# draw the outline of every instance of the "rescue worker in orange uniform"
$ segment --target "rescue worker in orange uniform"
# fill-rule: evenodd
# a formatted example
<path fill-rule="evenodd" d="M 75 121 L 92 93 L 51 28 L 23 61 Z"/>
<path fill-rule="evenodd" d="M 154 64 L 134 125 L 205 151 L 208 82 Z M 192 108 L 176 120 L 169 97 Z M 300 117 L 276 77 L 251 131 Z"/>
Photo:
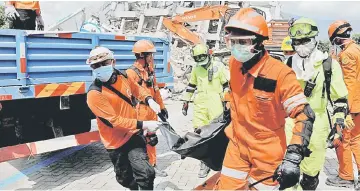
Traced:
<path fill-rule="evenodd" d="M 230 66 L 230 84 L 231 94 L 230 98 L 231 116 L 231 124 L 224 130 L 229 140 L 220 177 L 215 186 L 217 190 L 248 190 L 249 184 L 267 177 L 273 177 L 273 179 L 268 179 L 252 187 L 258 190 L 271 190 L 280 185 L 280 189 L 289 188 L 298 183 L 300 175 L 300 162 L 310 154 L 308 147 L 312 131 L 315 116 L 306 99 L 293 71 L 283 63 L 271 57 L 264 48 L 263 41 L 269 38 L 268 26 L 265 19 L 252 8 L 243 8 L 234 15 L 225 26 L 225 30 L 229 33 L 225 38 L 226 43 L 232 54 L 229 62 Z M 287 148 L 284 129 L 286 116 L 296 119 L 292 140 Z"/>
<path fill-rule="evenodd" d="M 156 49 L 154 45 L 151 41 L 147 40 L 140 40 L 135 43 L 132 51 L 135 55 L 136 59 L 135 63 L 126 71 L 128 77 L 133 83 L 137 83 L 145 89 L 153 97 L 156 102 L 160 105 L 161 113 L 167 120 L 168 116 L 168 113 L 163 102 L 161 95 L 157 86 L 156 81 L 154 70 L 154 54 L 156 53 Z M 154 168 L 157 176 L 166 177 L 167 173 L 161 170 L 156 167 L 156 150 L 155 146 L 158 142 L 156 134 L 146 134 L 148 140 L 147 149 L 150 164 L 155 167 Z M 157 114 L 144 102 L 140 101 L 137 105 L 138 120 L 158 120 Z"/>
<path fill-rule="evenodd" d="M 342 130 L 343 137 L 342 138 L 342 142 L 336 149 L 337 156 L 339 161 L 339 175 L 335 177 L 330 177 L 326 180 L 326 184 L 339 187 L 354 187 L 354 180 L 352 159 L 352 155 L 354 156 L 358 169 L 360 169 L 360 92 L 360 85 L 359 81 L 360 77 L 360 47 L 351 40 L 350 35 L 352 28 L 348 22 L 343 20 L 338 20 L 330 25 L 328 31 L 329 39 L 333 46 L 334 53 L 338 60 L 341 66 L 346 86 L 348 90 L 348 102 L 350 114 L 351 117 L 347 117 L 346 122 L 355 124 L 353 129 L 346 129 Z"/>
<path fill-rule="evenodd" d="M 44 30 L 44 22 L 41 15 L 40 5 L 39 1 L 6 1 L 5 6 L 5 15 L 9 22 L 9 25 L 10 29 L 32 30 L 36 30 L 35 29 L 37 25 L 38 30 Z"/>
<path fill-rule="evenodd" d="M 115 59 L 112 51 L 104 47 L 96 47 L 90 53 L 87 63 L 92 68 L 94 81 L 89 88 L 87 96 L 87 104 L 96 117 L 101 140 L 108 152 L 111 160 L 114 166 L 114 170 L 116 174 L 116 180 L 123 186 L 132 190 L 152 190 L 153 188 L 155 173 L 153 166 L 149 163 L 149 159 L 146 152 L 146 144 L 144 132 L 155 133 L 162 123 L 154 120 L 146 121 L 137 120 L 137 113 L 134 105 L 131 100 L 133 96 L 149 105 L 155 111 L 160 111 L 160 107 L 153 99 L 147 90 L 137 84 L 130 81 L 126 75 L 115 69 Z"/>

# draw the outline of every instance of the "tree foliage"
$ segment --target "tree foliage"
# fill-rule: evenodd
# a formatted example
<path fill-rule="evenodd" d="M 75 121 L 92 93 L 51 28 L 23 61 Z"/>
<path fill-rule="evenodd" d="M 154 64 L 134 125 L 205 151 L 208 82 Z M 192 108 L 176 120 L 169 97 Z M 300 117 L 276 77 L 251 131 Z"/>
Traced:
<path fill-rule="evenodd" d="M 358 44 L 360 44 L 360 34 L 354 34 L 353 36 L 352 34 L 352 39 Z"/>
<path fill-rule="evenodd" d="M 330 48 L 330 41 L 327 40 L 327 41 L 320 40 L 319 42 L 318 49 L 322 51 L 323 52 L 329 52 Z"/>

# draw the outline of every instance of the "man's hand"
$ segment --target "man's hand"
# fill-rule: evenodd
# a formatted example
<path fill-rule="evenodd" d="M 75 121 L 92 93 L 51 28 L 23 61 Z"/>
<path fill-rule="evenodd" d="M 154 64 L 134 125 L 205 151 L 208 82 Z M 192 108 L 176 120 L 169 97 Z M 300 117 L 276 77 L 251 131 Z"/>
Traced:
<path fill-rule="evenodd" d="M 151 134 L 151 133 L 155 133 L 158 129 L 162 123 L 158 121 L 143 121 L 143 128 L 141 128 L 145 131 L 146 131 Z"/>
<path fill-rule="evenodd" d="M 161 110 L 161 114 L 167 119 L 168 119 L 168 112 L 166 108 L 165 108 Z"/>
<path fill-rule="evenodd" d="M 39 15 L 36 17 L 37 29 L 37 30 L 42 31 L 44 30 L 44 22 L 41 15 Z"/>
<path fill-rule="evenodd" d="M 351 115 L 347 115 L 347 116 L 345 120 L 345 128 L 349 129 L 350 130 L 354 128 L 355 126 L 355 124 L 354 123 Z"/>
<path fill-rule="evenodd" d="M 161 113 L 161 110 L 159 104 L 156 103 L 153 99 L 149 99 L 148 102 L 150 108 L 157 114 Z"/>
<path fill-rule="evenodd" d="M 331 130 L 328 136 L 327 141 L 327 148 L 331 148 L 329 149 L 335 148 L 335 149 L 341 144 L 342 140 L 342 129 L 338 126 L 334 126 Z"/>
<path fill-rule="evenodd" d="M 10 20 L 16 20 L 17 16 L 19 18 L 20 16 L 18 12 L 17 11 L 14 6 L 7 6 L 5 9 L 5 16 Z"/>
<path fill-rule="evenodd" d="M 183 104 L 182 111 L 183 115 L 186 116 L 187 116 L 188 107 L 189 105 L 188 106 L 189 102 L 187 101 L 186 100 Z"/>
<path fill-rule="evenodd" d="M 288 145 L 288 150 L 282 162 L 275 171 L 273 181 L 277 180 L 279 182 L 280 186 L 279 190 L 283 190 L 287 188 L 289 188 L 295 185 L 299 182 L 300 174 L 300 168 L 299 166 L 303 158 L 303 157 L 299 152 L 299 150 L 302 150 L 299 145 Z"/>

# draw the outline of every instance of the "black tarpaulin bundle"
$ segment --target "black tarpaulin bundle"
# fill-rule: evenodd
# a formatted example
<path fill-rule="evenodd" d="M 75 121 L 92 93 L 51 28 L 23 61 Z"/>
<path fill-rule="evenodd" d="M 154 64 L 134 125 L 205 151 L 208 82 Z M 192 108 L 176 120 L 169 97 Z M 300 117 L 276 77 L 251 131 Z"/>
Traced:
<path fill-rule="evenodd" d="M 182 156 L 194 158 L 202 161 L 209 167 L 213 170 L 217 171 L 221 170 L 223 160 L 228 142 L 229 141 L 224 132 L 225 127 L 229 124 L 229 121 L 224 121 L 222 115 L 210 124 L 200 128 L 200 134 L 194 132 L 190 132 L 186 133 L 184 137 L 180 137 L 170 125 L 166 124 L 160 127 L 160 131 L 165 138 L 170 149 L 175 152 Z"/>

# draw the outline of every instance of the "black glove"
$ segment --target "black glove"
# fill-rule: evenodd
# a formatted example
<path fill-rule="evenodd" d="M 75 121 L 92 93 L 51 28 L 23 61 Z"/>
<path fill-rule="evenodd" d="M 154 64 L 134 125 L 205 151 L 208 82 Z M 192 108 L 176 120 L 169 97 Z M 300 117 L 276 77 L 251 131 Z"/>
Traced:
<path fill-rule="evenodd" d="M 166 108 L 165 108 L 161 110 L 161 114 L 167 119 L 168 119 L 168 112 Z"/>
<path fill-rule="evenodd" d="M 187 116 L 188 107 L 188 103 L 190 102 L 186 101 L 183 103 L 183 105 L 182 112 L 184 116 Z"/>
<path fill-rule="evenodd" d="M 303 158 L 303 153 L 302 149 L 300 145 L 289 145 L 287 149 L 287 152 L 282 162 L 275 171 L 273 181 L 277 180 L 279 182 L 280 186 L 279 190 L 283 190 L 287 188 L 289 188 L 295 185 L 299 182 L 300 174 L 300 168 L 299 166 Z"/>
<path fill-rule="evenodd" d="M 147 141 L 148 139 L 147 144 L 148 144 L 152 146 L 156 146 L 158 142 L 158 138 L 156 134 L 147 134 L 146 137 L 148 138 Z"/>

